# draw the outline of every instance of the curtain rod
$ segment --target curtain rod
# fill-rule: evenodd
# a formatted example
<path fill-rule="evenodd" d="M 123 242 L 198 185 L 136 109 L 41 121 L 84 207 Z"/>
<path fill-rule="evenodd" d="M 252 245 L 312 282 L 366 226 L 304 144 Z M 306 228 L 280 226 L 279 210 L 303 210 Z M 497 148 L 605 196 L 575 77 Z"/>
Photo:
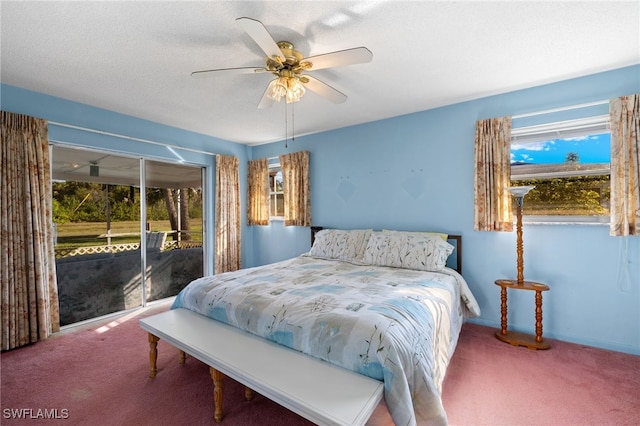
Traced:
<path fill-rule="evenodd" d="M 168 147 L 202 154 L 211 155 L 215 155 L 215 153 L 174 145 L 166 143 L 162 143 L 145 139 L 139 138 L 93 129 L 62 123 L 50 121 L 48 121 L 48 124 L 56 126 L 74 129 L 108 136 L 124 139 L 146 143 L 164 147 Z"/>
<path fill-rule="evenodd" d="M 551 109 L 529 113 L 520 114 L 512 116 L 512 119 L 516 119 L 534 116 L 557 112 L 565 111 L 569 110 L 589 107 L 593 106 L 602 105 L 609 103 L 609 100 L 598 101 L 594 102 L 581 104 L 570 106 Z"/>

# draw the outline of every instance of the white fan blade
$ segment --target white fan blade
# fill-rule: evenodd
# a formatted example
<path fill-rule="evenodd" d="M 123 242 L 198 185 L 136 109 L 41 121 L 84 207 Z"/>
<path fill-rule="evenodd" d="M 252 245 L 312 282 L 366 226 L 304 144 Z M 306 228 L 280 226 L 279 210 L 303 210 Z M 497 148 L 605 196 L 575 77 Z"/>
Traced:
<path fill-rule="evenodd" d="M 323 82 L 315 78 L 308 75 L 303 76 L 308 79 L 308 83 L 304 83 L 305 87 L 322 96 L 334 103 L 342 103 L 347 100 L 347 96 L 339 91 L 330 86 Z"/>
<path fill-rule="evenodd" d="M 268 58 L 278 57 L 282 57 L 282 53 L 277 44 L 261 22 L 252 18 L 243 17 L 235 19 L 244 30 L 258 45 L 266 54 Z"/>
<path fill-rule="evenodd" d="M 258 105 L 259 110 L 260 109 L 266 109 L 272 106 L 274 102 L 274 100 L 269 97 L 268 94 L 277 80 L 278 79 L 273 79 L 275 80 L 270 81 Z"/>
<path fill-rule="evenodd" d="M 266 72 L 267 70 L 263 68 L 249 67 L 242 67 L 238 68 L 231 68 L 217 69 L 196 71 L 191 73 L 191 77 L 207 77 L 211 76 L 215 73 L 227 73 L 242 74 L 257 73 Z"/>
<path fill-rule="evenodd" d="M 372 52 L 365 47 L 358 47 L 319 55 L 306 58 L 301 61 L 303 63 L 307 62 L 312 64 L 310 69 L 311 71 L 328 68 L 370 62 L 372 59 Z"/>

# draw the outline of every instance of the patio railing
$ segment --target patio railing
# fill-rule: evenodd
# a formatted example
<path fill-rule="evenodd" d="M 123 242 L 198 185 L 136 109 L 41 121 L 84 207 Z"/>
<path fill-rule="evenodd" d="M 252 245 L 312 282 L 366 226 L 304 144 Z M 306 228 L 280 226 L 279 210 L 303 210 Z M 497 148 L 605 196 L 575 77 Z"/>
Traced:
<path fill-rule="evenodd" d="M 67 257 L 78 256 L 101 253 L 117 253 L 134 250 L 138 250 L 140 247 L 140 243 L 127 243 L 123 244 L 118 244 L 91 246 L 71 248 L 63 248 L 55 249 L 55 258 L 59 259 Z M 180 249 L 203 247 L 201 242 L 185 240 L 186 241 L 174 241 L 170 240 L 165 242 L 160 249 L 162 251 Z"/>

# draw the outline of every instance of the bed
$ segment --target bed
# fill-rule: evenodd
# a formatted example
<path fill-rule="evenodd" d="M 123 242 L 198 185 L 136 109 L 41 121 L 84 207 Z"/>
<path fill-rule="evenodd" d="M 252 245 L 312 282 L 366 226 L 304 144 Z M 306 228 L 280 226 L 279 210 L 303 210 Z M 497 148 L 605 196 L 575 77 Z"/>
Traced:
<path fill-rule="evenodd" d="M 390 231 L 323 229 L 315 228 L 312 249 L 301 256 L 272 264 L 204 277 L 193 281 L 177 295 L 171 309 L 187 309 L 336 365 L 384 382 L 384 399 L 395 425 L 446 424 L 447 420 L 441 398 L 442 386 L 448 364 L 455 349 L 461 326 L 466 319 L 481 314 L 478 305 L 461 274 L 445 264 L 457 247 L 456 268 L 461 271 L 461 238 L 457 237 L 455 247 L 448 242 L 450 236 L 436 233 Z"/>

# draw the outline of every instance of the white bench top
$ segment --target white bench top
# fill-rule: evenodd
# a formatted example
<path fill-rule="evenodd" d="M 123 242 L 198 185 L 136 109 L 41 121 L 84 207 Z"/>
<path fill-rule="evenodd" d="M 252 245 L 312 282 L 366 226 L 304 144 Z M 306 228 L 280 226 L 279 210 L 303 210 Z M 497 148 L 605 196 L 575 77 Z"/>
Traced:
<path fill-rule="evenodd" d="M 290 349 L 185 309 L 175 309 L 140 320 L 140 326 L 145 330 L 268 398 L 319 425 L 364 425 L 382 398 L 384 386 L 381 382 Z"/>

